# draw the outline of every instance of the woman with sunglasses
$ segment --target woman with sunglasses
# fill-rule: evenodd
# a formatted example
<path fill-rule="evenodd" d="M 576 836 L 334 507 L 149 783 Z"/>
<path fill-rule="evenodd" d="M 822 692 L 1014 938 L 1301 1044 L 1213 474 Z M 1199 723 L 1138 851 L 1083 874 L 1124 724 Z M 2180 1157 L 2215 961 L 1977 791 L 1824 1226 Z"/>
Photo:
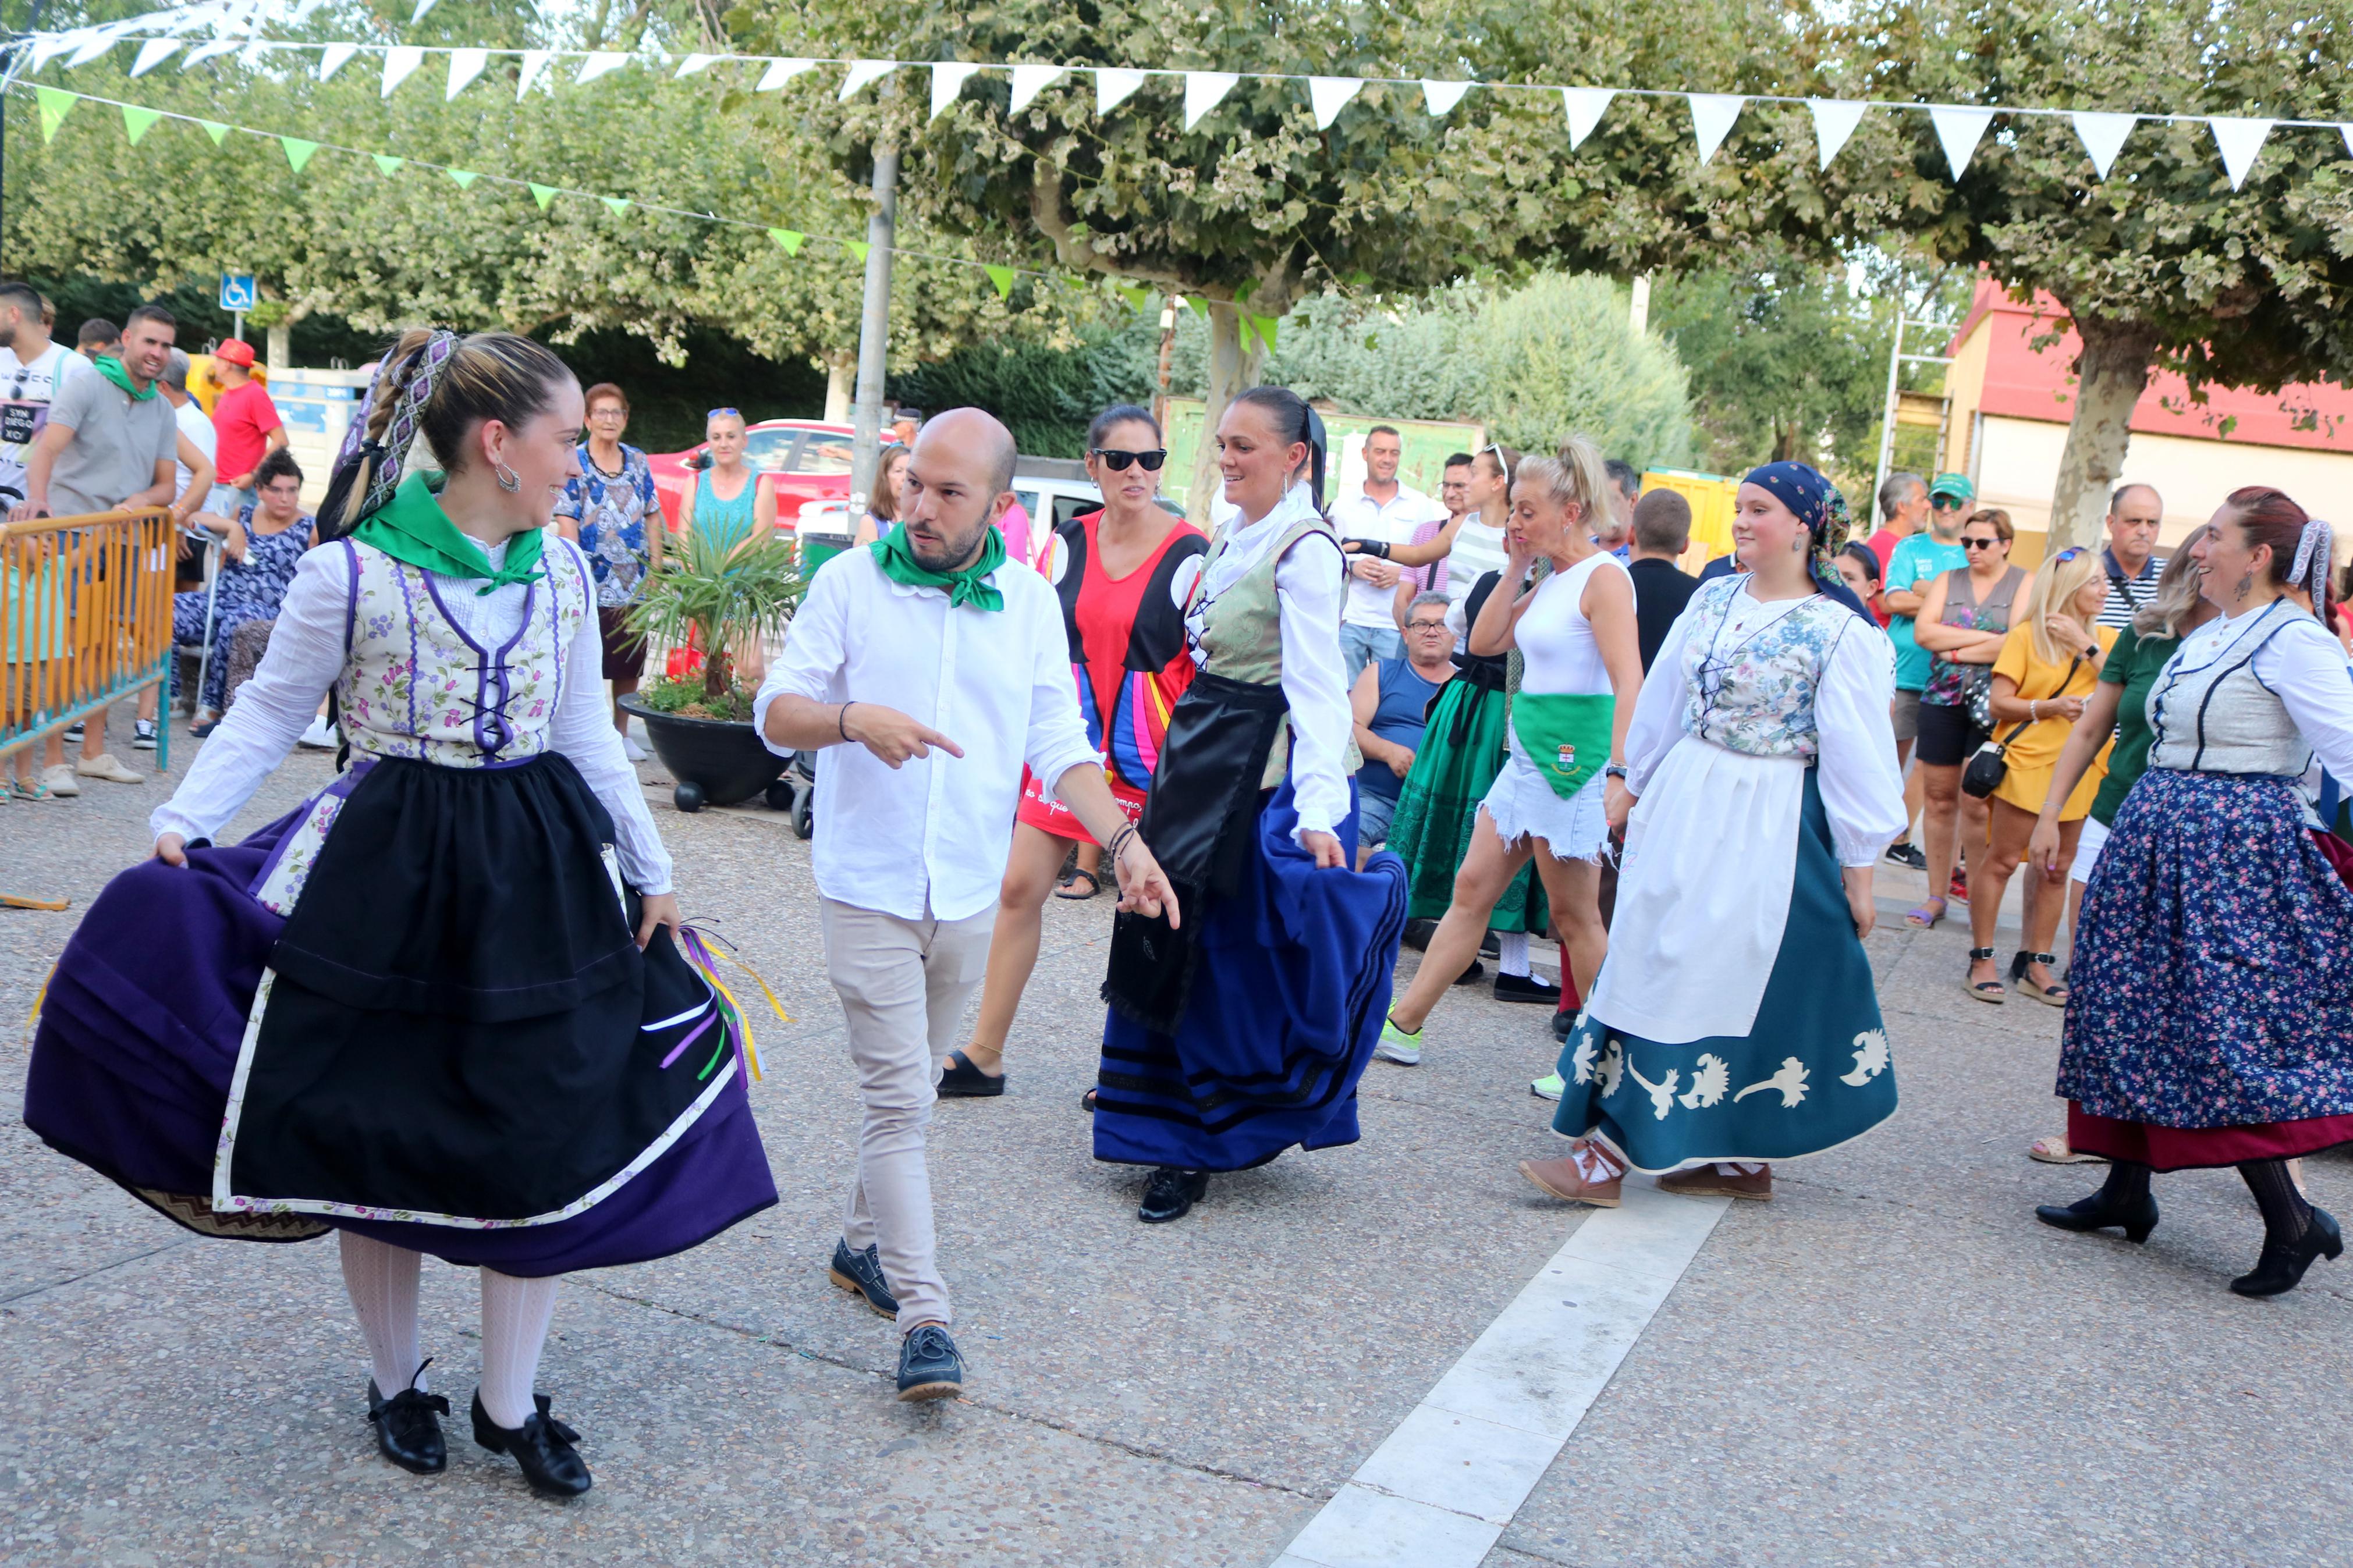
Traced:
<path fill-rule="evenodd" d="M 1989 737 L 1982 707 L 1990 689 L 1991 668 L 2006 640 L 2012 603 L 2028 574 L 2008 560 L 2015 531 L 2007 511 L 1986 507 L 1964 521 L 1959 540 L 1968 564 L 1942 573 L 1927 585 L 1913 630 L 1918 647 L 1933 656 L 1926 685 L 1921 695 L 1915 754 L 1922 774 L 1929 896 L 1905 918 L 1916 929 L 1933 929 L 1945 917 L 1950 895 L 1963 896 L 1988 839 L 1989 808 L 1983 800 L 1964 794 L 1959 782 L 1968 760 Z"/>
<path fill-rule="evenodd" d="M 1340 638 L 1345 582 L 1337 534 L 1321 511 L 1326 438 L 1315 411 L 1287 389 L 1258 386 L 1234 398 L 1216 428 L 1224 498 L 1237 511 L 1208 552 L 1178 571 L 1173 585 L 1197 673 L 1171 716 L 1140 825 L 1178 894 L 1181 927 L 1160 916 L 1118 916 L 1104 992 L 1110 1006 L 1094 1100 L 1094 1152 L 1097 1159 L 1153 1168 L 1137 1217 L 1147 1224 L 1176 1220 L 1205 1194 L 1208 1173 L 1263 1166 L 1292 1147 L 1324 1148 L 1357 1141 L 1356 1089 L 1378 1037 L 1405 911 L 1403 867 L 1383 853 L 1354 870 L 1356 752 Z"/>
<path fill-rule="evenodd" d="M 2143 1243 L 2160 1219 L 2150 1180 L 2155 1172 L 2235 1166 L 2263 1215 L 2264 1239 L 2255 1268 L 2230 1282 L 2233 1292 L 2260 1298 L 2293 1289 L 2314 1261 L 2343 1253 L 2339 1225 L 2300 1193 L 2289 1162 L 2353 1139 L 2353 895 L 2311 831 L 2301 782 L 2316 761 L 2337 778 L 2353 777 L 2353 691 L 2341 647 L 2325 627 L 2331 530 L 2277 489 L 2252 486 L 2231 493 L 2190 553 L 2219 616 L 2183 637 L 2148 696 L 2149 764 L 2120 805 L 2084 896 L 2073 971 L 2078 990 L 2065 1012 L 2056 1093 L 2067 1100 L 2070 1147 L 2111 1162 L 2103 1187 L 2072 1205 L 2038 1207 L 2042 1223 L 2073 1232 L 2117 1227 Z"/>
<path fill-rule="evenodd" d="M 1974 998 L 1997 1004 L 2005 1000 L 1992 942 L 2006 885 L 2024 855 L 2052 784 L 2054 766 L 2073 724 L 2094 692 L 2116 631 L 2096 624 L 2110 591 L 2097 552 L 2079 547 L 2062 551 L 2039 565 L 2027 594 L 2021 624 L 2009 630 L 1992 670 L 1990 710 L 2004 749 L 2005 774 L 1990 798 L 1988 847 L 1973 869 L 1970 917 L 1973 942 L 1964 987 Z M 2065 900 L 2059 880 L 2033 876 L 2024 889 L 2023 946 L 2014 956 L 2009 976 L 2021 994 L 2053 1006 L 2064 1006 L 2067 988 L 2052 977 L 2052 947 Z M 2063 800 L 2058 814 L 2062 858 L 2071 858 L 2086 814 L 2106 768 L 2107 750 L 2103 746 Z"/>
<path fill-rule="evenodd" d="M 712 564 L 731 560 L 755 542 L 775 539 L 777 518 L 776 491 L 746 460 L 747 429 L 744 416 L 732 406 L 712 409 L 706 418 L 707 465 L 681 500 L 678 530 L 696 536 L 698 549 Z M 765 675 L 765 649 L 756 629 L 738 628 L 728 638 L 735 680 L 746 691 L 755 690 Z"/>
<path fill-rule="evenodd" d="M 1105 500 L 1101 509 L 1076 516 L 1058 530 L 1040 564 L 1060 596 L 1080 707 L 1113 795 L 1132 823 L 1140 818 L 1174 708 L 1195 675 L 1173 586 L 1179 572 L 1208 549 L 1202 531 L 1157 505 L 1159 478 L 1166 458 L 1158 424 L 1141 407 L 1119 404 L 1100 414 L 1088 431 L 1087 470 Z M 1089 897 L 1098 890 L 1100 848 L 1075 816 L 1026 771 L 977 1016 L 968 1046 L 948 1054 L 938 1088 L 941 1095 L 993 1097 L 1004 1092 L 1003 1048 L 1039 949 L 1042 903 L 1054 890 L 1056 874 L 1075 844 Z"/>

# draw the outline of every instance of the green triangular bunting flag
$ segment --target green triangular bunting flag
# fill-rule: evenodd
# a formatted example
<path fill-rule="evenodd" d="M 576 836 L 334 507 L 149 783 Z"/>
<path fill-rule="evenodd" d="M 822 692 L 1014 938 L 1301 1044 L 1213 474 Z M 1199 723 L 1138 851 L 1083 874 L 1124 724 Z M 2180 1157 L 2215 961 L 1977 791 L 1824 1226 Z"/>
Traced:
<path fill-rule="evenodd" d="M 856 241 L 842 242 L 860 265 L 864 265 L 871 247 L 867 242 Z"/>
<path fill-rule="evenodd" d="M 790 256 L 796 256 L 805 240 L 805 236 L 799 232 L 778 228 L 771 228 L 766 231 L 770 237 Z"/>
<path fill-rule="evenodd" d="M 599 198 L 614 215 L 618 216 L 624 213 L 630 204 L 629 199 L 607 196 Z"/>
<path fill-rule="evenodd" d="M 380 173 L 387 176 L 396 174 L 404 164 L 405 160 L 397 157 L 378 153 L 371 155 Z"/>
<path fill-rule="evenodd" d="M 143 136 L 162 117 L 159 111 L 126 103 L 121 106 L 127 136 L 131 145 L 136 146 Z"/>
<path fill-rule="evenodd" d="M 1208 301 L 1197 294 L 1186 297 L 1188 306 L 1205 320 L 1208 319 L 1210 312 Z"/>
<path fill-rule="evenodd" d="M 467 189 L 480 176 L 474 172 L 453 169 L 448 169 L 444 171 L 461 190 Z"/>
<path fill-rule="evenodd" d="M 51 141 L 79 95 L 63 89 L 37 85 L 35 89 L 44 142 Z"/>
<path fill-rule="evenodd" d="M 554 197 L 559 194 L 558 188 L 533 183 L 528 187 L 543 212 L 547 209 Z"/>
<path fill-rule="evenodd" d="M 279 140 L 294 172 L 300 174 L 319 148 L 317 142 L 284 136 L 280 136 Z"/>
<path fill-rule="evenodd" d="M 1259 333 L 1270 353 L 1276 352 L 1278 323 L 1277 319 L 1270 317 L 1253 317 L 1249 319 L 1250 325 Z"/>
<path fill-rule="evenodd" d="M 1119 285 L 1115 287 L 1118 293 L 1130 303 L 1131 307 L 1140 312 L 1145 310 L 1150 291 L 1141 287 Z"/>
<path fill-rule="evenodd" d="M 1008 298 L 1015 280 L 1015 270 L 1009 267 L 998 265 L 987 265 L 984 268 L 1001 298 Z"/>
<path fill-rule="evenodd" d="M 223 123 L 207 121 L 197 121 L 208 134 L 216 146 L 222 144 L 232 127 Z"/>

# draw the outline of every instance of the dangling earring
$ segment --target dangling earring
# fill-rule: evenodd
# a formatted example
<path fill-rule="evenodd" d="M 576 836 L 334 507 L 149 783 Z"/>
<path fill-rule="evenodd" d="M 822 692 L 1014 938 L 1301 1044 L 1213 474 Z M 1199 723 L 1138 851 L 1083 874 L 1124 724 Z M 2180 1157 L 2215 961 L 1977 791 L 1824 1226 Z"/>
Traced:
<path fill-rule="evenodd" d="M 504 464 L 494 462 L 495 477 L 501 489 L 510 494 L 519 493 L 521 486 L 520 477 Z"/>

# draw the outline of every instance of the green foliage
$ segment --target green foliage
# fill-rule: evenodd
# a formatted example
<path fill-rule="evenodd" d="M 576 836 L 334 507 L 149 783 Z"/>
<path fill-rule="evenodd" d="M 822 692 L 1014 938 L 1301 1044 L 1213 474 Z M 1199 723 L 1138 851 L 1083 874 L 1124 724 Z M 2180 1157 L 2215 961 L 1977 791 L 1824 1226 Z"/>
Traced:
<path fill-rule="evenodd" d="M 1477 323 L 1486 372 L 1485 420 L 1492 437 L 1525 448 L 1549 451 L 1567 432 L 1582 432 L 1596 440 L 1609 456 L 1623 457 L 1640 468 L 1685 466 L 1691 454 L 1685 372 L 1671 348 L 1630 330 L 1626 293 L 1601 279 L 1546 274 L 1494 301 Z"/>
<path fill-rule="evenodd" d="M 694 529 L 668 538 L 659 565 L 647 574 L 639 598 L 629 609 L 628 626 L 652 642 L 683 646 L 691 630 L 704 654 L 702 700 L 712 709 L 734 688 L 727 639 L 745 632 L 771 634 L 782 631 L 805 591 L 794 544 L 771 531 L 754 536 L 729 551 Z"/>
<path fill-rule="evenodd" d="M 715 696 L 707 691 L 704 679 L 674 679 L 663 675 L 643 686 L 633 700 L 653 711 L 690 718 L 741 722 L 749 722 L 757 693 L 732 684 L 723 693 Z"/>
<path fill-rule="evenodd" d="M 1155 317 L 1138 316 L 1122 325 L 1098 324 L 1081 330 L 1076 346 L 1067 350 L 1035 342 L 978 344 L 892 379 L 890 389 L 893 397 L 930 412 L 965 405 L 989 409 L 1012 430 L 1021 452 L 1038 457 L 1082 458 L 1085 428 L 1099 411 L 1117 402 L 1148 403 L 1155 384 L 1159 332 Z"/>

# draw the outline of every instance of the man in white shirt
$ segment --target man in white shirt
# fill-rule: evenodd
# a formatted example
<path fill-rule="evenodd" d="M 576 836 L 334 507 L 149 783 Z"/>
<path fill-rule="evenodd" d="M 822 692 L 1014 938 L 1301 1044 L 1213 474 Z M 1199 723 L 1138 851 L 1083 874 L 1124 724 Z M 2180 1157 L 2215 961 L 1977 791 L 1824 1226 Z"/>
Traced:
<path fill-rule="evenodd" d="M 12 507 L 25 498 L 26 467 L 33 443 L 47 421 L 48 406 L 66 377 L 89 371 L 89 363 L 52 340 L 45 323 L 41 296 L 26 283 L 6 280 L 0 287 L 0 490 L 10 492 L 0 498 L 0 508 Z"/>
<path fill-rule="evenodd" d="M 965 1367 L 950 1336 L 948 1295 L 939 1271 L 923 1141 L 944 1057 L 957 1043 L 962 1007 L 983 977 L 1024 765 L 1050 784 L 1114 862 L 1124 908 L 1179 917 L 1166 879 L 1112 795 L 1077 706 L 1060 602 L 1045 578 L 1009 563 L 997 523 L 1010 504 L 1016 446 L 1006 427 L 980 410 L 958 408 L 928 420 L 918 434 L 901 489 L 900 528 L 877 544 L 841 554 L 818 574 L 754 706 L 754 724 L 776 752 L 833 748 L 818 773 L 813 860 L 829 977 L 842 1001 L 864 1108 L 858 1173 L 830 1275 L 902 1327 L 899 1398 L 924 1401 L 960 1394 Z"/>
<path fill-rule="evenodd" d="M 1341 497 L 1330 511 L 1331 521 L 1353 553 L 1348 565 L 1350 579 L 1341 634 L 1348 689 L 1367 663 L 1405 656 L 1393 597 L 1400 579 L 1400 567 L 1385 558 L 1389 547 L 1407 543 L 1419 524 L 1446 517 L 1445 509 L 1425 495 L 1398 482 L 1397 474 L 1402 456 L 1401 437 L 1394 426 L 1376 426 L 1366 436 L 1363 453 L 1367 474 L 1362 488 Z"/>

